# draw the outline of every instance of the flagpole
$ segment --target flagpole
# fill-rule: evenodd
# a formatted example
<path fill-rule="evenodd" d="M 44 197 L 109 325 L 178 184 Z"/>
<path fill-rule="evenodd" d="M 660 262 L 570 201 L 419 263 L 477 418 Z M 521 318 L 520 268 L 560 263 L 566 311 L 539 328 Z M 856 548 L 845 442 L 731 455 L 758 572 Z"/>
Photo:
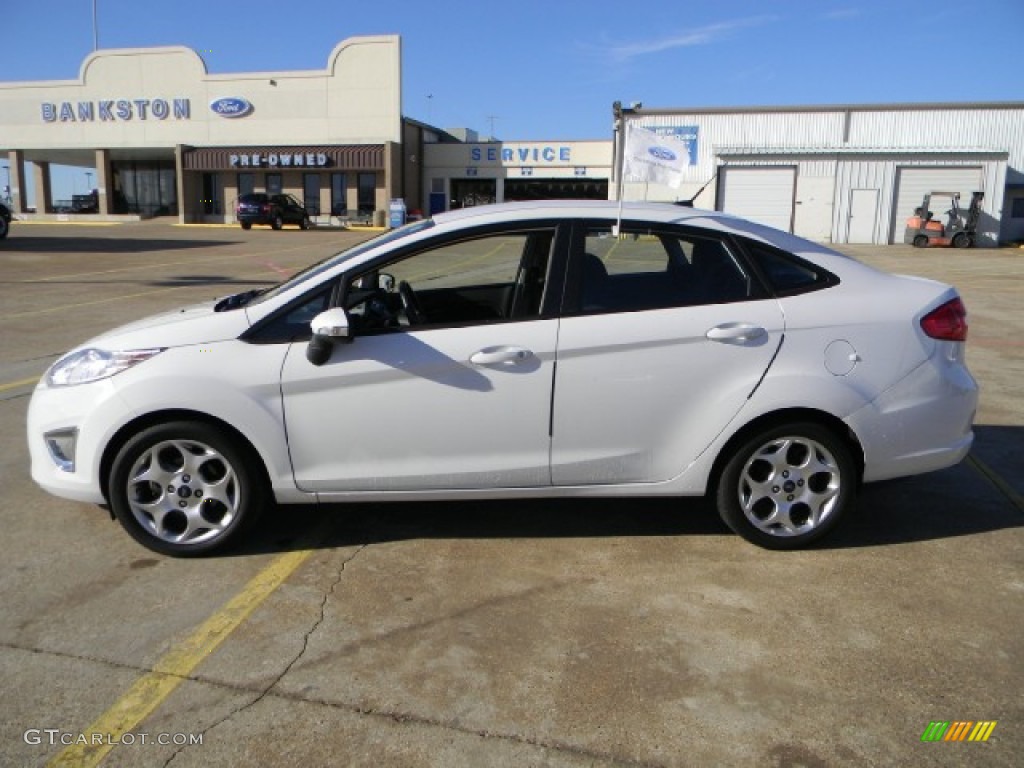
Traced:
<path fill-rule="evenodd" d="M 620 235 L 623 212 L 624 178 L 625 140 L 626 141 L 625 133 L 627 129 L 625 120 L 623 118 L 622 123 L 623 129 L 620 134 L 620 143 L 623 147 L 620 151 L 620 160 L 618 176 L 618 207 L 617 220 L 612 233 L 614 238 L 618 239 Z"/>
<path fill-rule="evenodd" d="M 614 237 L 618 238 L 622 219 L 624 182 L 623 181 L 626 134 L 626 124 L 621 103 L 617 100 L 613 105 L 613 113 L 616 120 L 616 131 L 618 140 L 616 148 L 617 154 L 617 165 L 616 192 L 618 203 L 618 209 L 617 220 L 612 233 Z"/>
<path fill-rule="evenodd" d="M 92 6 L 93 24 L 94 53 L 98 49 L 98 35 L 97 12 L 97 0 L 93 0 Z"/>

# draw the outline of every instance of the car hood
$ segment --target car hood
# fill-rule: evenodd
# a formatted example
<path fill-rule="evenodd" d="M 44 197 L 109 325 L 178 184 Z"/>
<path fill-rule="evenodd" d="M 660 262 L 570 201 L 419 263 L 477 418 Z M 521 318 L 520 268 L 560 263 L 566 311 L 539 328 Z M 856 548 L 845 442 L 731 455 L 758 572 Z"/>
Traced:
<path fill-rule="evenodd" d="M 156 314 L 110 330 L 92 339 L 81 347 L 98 347 L 109 350 L 118 349 L 122 350 L 161 347 L 174 347 L 215 342 L 236 338 L 249 327 L 248 317 L 243 309 L 239 308 L 217 312 L 215 308 L 217 300 Z"/>

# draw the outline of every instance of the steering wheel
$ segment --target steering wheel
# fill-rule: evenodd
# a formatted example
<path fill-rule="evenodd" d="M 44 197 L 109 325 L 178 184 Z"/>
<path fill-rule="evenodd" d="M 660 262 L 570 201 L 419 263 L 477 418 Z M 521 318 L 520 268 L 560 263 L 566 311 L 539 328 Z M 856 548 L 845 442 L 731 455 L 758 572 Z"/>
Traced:
<path fill-rule="evenodd" d="M 424 323 L 426 319 L 413 290 L 409 283 L 403 280 L 398 284 L 398 292 L 407 318 L 411 325 L 419 325 Z"/>

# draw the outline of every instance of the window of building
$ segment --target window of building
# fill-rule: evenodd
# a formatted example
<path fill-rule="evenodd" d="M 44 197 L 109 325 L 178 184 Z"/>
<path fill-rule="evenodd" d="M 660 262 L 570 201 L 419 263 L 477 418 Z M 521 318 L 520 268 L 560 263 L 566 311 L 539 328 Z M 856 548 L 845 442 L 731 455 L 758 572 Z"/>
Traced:
<path fill-rule="evenodd" d="M 347 216 L 347 178 L 345 173 L 331 173 L 331 215 L 336 216 Z"/>
<path fill-rule="evenodd" d="M 372 216 L 376 208 L 376 193 L 377 177 L 376 173 L 370 172 L 360 172 L 357 177 L 358 193 L 357 191 L 358 211 L 360 216 Z"/>
<path fill-rule="evenodd" d="M 283 189 L 282 180 L 282 175 L 279 173 L 266 173 L 266 191 L 268 195 L 281 194 Z"/>
<path fill-rule="evenodd" d="M 237 177 L 237 189 L 239 197 L 255 192 L 255 174 L 251 172 L 240 172 Z"/>
<path fill-rule="evenodd" d="M 307 173 L 303 175 L 304 207 L 308 215 L 313 216 L 320 216 L 320 174 L 314 173 Z"/>
<path fill-rule="evenodd" d="M 207 172 L 202 174 L 202 187 L 201 206 L 202 210 L 205 215 L 213 215 L 221 213 L 218 173 Z"/>

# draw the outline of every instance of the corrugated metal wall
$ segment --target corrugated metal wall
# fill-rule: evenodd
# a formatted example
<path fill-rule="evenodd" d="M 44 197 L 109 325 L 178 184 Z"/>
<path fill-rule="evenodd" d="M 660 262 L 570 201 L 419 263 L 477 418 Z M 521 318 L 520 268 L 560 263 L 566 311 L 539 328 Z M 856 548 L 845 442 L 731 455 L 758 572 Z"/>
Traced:
<path fill-rule="evenodd" d="M 846 107 L 806 109 L 698 111 L 642 112 L 638 119 L 643 125 L 673 127 L 694 126 L 698 128 L 697 164 L 686 171 L 683 190 L 691 190 L 712 178 L 719 165 L 774 166 L 797 165 L 795 232 L 817 239 L 845 242 L 848 236 L 852 189 L 877 189 L 879 194 L 874 243 L 902 242 L 902 223 L 895 221 L 895 196 L 899 167 L 981 166 L 985 196 L 981 243 L 992 245 L 998 240 L 1006 184 L 1024 184 L 1024 105 L 988 106 L 983 104 L 943 107 L 881 106 L 877 108 Z M 699 199 L 704 206 L 721 199 L 713 184 Z M 825 179 L 835 178 L 830 200 Z"/>

